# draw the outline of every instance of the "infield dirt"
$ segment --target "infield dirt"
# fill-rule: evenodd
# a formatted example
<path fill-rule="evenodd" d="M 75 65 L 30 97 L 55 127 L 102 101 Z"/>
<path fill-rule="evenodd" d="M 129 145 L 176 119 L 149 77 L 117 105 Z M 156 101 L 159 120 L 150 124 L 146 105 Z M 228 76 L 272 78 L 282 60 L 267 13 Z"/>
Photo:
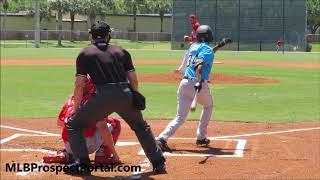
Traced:
<path fill-rule="evenodd" d="M 243 157 L 189 157 L 171 156 L 167 157 L 167 174 L 155 175 L 151 173 L 151 166 L 147 167 L 143 174 L 138 175 L 146 179 L 150 178 L 159 179 L 269 179 L 320 179 L 320 129 L 313 129 L 290 132 L 284 132 L 291 129 L 313 128 L 320 127 L 320 122 L 276 124 L 223 122 L 212 121 L 207 132 L 210 137 L 226 136 L 246 134 L 248 136 L 238 136 L 226 138 L 227 139 L 235 139 L 231 141 L 214 139 L 208 147 L 196 147 L 194 139 L 197 125 L 197 121 L 189 121 L 179 129 L 174 137 L 179 137 L 185 139 L 170 139 L 169 146 L 173 148 L 173 153 L 178 154 L 202 154 L 231 155 L 235 152 L 237 143 L 236 139 L 241 139 L 246 140 Z M 28 163 L 35 162 L 39 163 L 45 154 L 37 152 L 7 152 L 1 151 L 1 179 L 47 179 L 51 178 L 68 179 L 72 177 L 70 175 L 39 172 L 30 172 L 23 176 L 19 176 L 12 172 L 5 172 L 5 163 Z M 10 141 L 1 144 L 1 149 L 38 149 L 61 150 L 63 147 L 60 137 L 19 137 Z M 3 125 L 46 132 L 59 134 L 60 130 L 55 124 L 55 118 L 41 119 L 23 119 L 1 118 L 1 124 Z M 140 145 L 132 145 L 130 146 L 117 146 L 116 148 L 124 165 L 138 165 L 145 160 L 145 156 L 137 155 L 141 149 Z M 118 172 L 94 172 L 90 179 L 101 179 L 102 177 L 137 178 L 137 175 L 133 175 L 131 172 L 122 173 Z M 126 142 L 138 142 L 134 134 L 123 120 L 121 122 L 122 126 L 122 130 L 119 141 Z M 169 121 L 164 121 L 153 120 L 148 121 L 156 135 L 160 133 L 165 127 Z M 10 136 L 16 133 L 35 134 L 21 131 L 17 131 L 5 128 L 1 128 L 1 135 L 2 139 Z M 251 133 L 265 132 L 256 135 Z M 278 132 L 269 134 L 267 132 Z"/>

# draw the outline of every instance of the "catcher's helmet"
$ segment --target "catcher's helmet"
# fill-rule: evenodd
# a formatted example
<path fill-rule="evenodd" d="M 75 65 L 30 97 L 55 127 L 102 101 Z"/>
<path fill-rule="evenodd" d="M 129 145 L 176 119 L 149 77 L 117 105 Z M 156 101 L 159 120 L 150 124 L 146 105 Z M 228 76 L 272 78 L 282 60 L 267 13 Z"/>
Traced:
<path fill-rule="evenodd" d="M 93 38 L 98 39 L 102 39 L 106 37 L 108 35 L 110 35 L 111 31 L 111 30 L 110 26 L 106 23 L 102 21 L 98 21 L 96 22 L 92 25 L 90 30 L 89 33 L 92 34 Z"/>
<path fill-rule="evenodd" d="M 202 38 L 204 38 L 206 42 L 210 43 L 211 42 L 213 41 L 213 34 L 211 29 L 210 26 L 206 25 L 202 25 L 198 27 L 196 31 L 196 37 L 198 41 L 202 41 L 201 37 Z"/>

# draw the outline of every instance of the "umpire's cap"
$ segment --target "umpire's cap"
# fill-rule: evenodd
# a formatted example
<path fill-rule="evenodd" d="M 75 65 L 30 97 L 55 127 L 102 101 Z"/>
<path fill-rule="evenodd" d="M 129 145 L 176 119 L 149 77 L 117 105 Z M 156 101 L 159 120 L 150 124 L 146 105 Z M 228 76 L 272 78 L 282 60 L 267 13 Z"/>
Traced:
<path fill-rule="evenodd" d="M 213 34 L 211 29 L 210 26 L 206 25 L 202 25 L 198 27 L 196 31 L 196 37 L 198 41 L 199 41 L 203 40 L 200 38 L 204 38 L 206 42 L 210 43 L 211 42 L 213 41 Z"/>
<path fill-rule="evenodd" d="M 92 34 L 92 37 L 96 39 L 102 39 L 106 37 L 108 35 L 110 35 L 111 31 L 111 30 L 110 26 L 106 23 L 102 21 L 98 21 L 96 22 L 92 25 L 90 30 L 89 31 L 90 34 Z"/>

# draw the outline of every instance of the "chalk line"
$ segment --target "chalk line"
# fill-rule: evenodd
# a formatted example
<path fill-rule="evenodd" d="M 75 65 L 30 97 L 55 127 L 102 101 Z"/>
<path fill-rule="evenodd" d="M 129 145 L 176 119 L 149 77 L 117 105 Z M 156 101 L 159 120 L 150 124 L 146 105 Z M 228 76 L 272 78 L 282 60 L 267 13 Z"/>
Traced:
<path fill-rule="evenodd" d="M 1 140 L 0 143 L 1 144 L 2 144 L 9 141 L 14 139 L 22 135 L 20 134 L 15 134 L 11 136 Z"/>
<path fill-rule="evenodd" d="M 261 132 L 248 134 L 232 135 L 228 136 L 222 136 L 208 137 L 206 137 L 210 139 L 210 140 L 230 138 L 247 137 L 254 136 L 265 135 L 276 134 L 287 133 L 303 131 L 318 130 L 320 130 L 320 127 L 317 127 L 313 128 L 308 128 L 298 129 L 294 129 L 282 131 L 265 132 Z M 173 137 L 169 139 L 173 139 L 190 140 L 194 140 L 197 138 L 181 138 Z"/>
<path fill-rule="evenodd" d="M 41 131 L 31 130 L 20 128 L 13 127 L 9 126 L 1 125 L 0 127 L 10 129 L 21 131 L 34 133 L 46 135 L 55 136 L 60 136 L 60 134 L 50 133 L 45 132 Z"/>

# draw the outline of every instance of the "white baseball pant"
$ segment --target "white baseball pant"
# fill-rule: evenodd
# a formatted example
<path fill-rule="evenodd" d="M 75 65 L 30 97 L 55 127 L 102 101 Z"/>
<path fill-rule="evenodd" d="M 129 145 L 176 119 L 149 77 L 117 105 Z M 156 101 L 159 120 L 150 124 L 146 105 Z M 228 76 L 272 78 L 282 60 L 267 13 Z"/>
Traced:
<path fill-rule="evenodd" d="M 166 140 L 168 140 L 185 121 L 190 110 L 191 105 L 196 92 L 195 91 L 194 86 L 197 81 L 194 79 L 183 79 L 180 83 L 178 90 L 178 95 L 177 102 L 178 100 L 177 112 L 176 117 L 170 122 L 162 133 L 157 137 Z M 207 81 L 202 83 L 202 88 L 198 95 L 198 103 L 202 105 L 203 107 L 200 120 L 199 125 L 197 129 L 196 136 L 197 140 L 201 140 L 205 138 L 207 134 L 207 127 L 211 118 L 213 110 L 213 98 L 210 91 Z"/>

